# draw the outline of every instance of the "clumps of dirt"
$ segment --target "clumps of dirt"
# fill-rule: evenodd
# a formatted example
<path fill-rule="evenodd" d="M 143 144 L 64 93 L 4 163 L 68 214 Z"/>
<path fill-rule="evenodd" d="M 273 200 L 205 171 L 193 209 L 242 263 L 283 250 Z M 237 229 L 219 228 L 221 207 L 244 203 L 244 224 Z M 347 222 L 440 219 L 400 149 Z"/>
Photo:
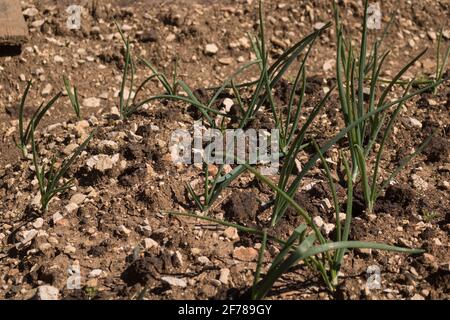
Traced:
<path fill-rule="evenodd" d="M 104 255 L 108 250 L 109 244 L 110 246 L 110 242 L 109 240 L 105 240 L 100 243 L 100 244 L 92 246 L 88 251 L 87 253 L 92 256 L 95 257 L 100 257 Z"/>
<path fill-rule="evenodd" d="M 319 216 L 323 217 L 326 222 L 330 221 L 333 219 L 329 211 L 324 206 L 324 199 L 332 199 L 328 189 L 324 183 L 317 183 L 308 190 L 300 191 L 295 195 L 294 199 L 299 206 L 309 213 L 312 217 Z M 301 224 L 305 222 L 298 212 L 290 206 L 287 209 L 285 214 L 275 228 L 275 234 L 277 237 L 284 238 L 288 237 L 292 234 L 293 230 Z"/>
<path fill-rule="evenodd" d="M 159 281 L 161 272 L 163 271 L 164 262 L 157 256 L 149 252 L 148 255 L 137 259 L 130 264 L 121 275 L 121 279 L 129 286 L 132 286 L 138 283 L 142 285 L 154 286 Z"/>
<path fill-rule="evenodd" d="M 252 192 L 242 191 L 236 191 L 231 194 L 229 201 L 225 202 L 223 208 L 225 212 L 225 217 L 228 221 L 232 221 L 245 226 L 254 225 L 256 221 L 259 205 L 256 194 Z"/>
<path fill-rule="evenodd" d="M 413 189 L 408 186 L 404 185 L 390 185 L 386 190 L 384 196 L 377 199 L 374 209 L 374 213 L 387 213 L 399 215 L 406 214 L 411 211 L 407 209 L 412 207 L 416 204 L 417 194 Z"/>
<path fill-rule="evenodd" d="M 253 119 L 247 124 L 246 128 L 252 128 L 256 130 L 262 129 L 269 130 L 273 129 L 275 127 L 273 117 L 268 115 L 268 112 L 263 112 L 259 111 L 257 112 L 256 112 Z"/>
<path fill-rule="evenodd" d="M 125 169 L 124 171 L 118 178 L 119 183 L 124 186 L 130 186 L 137 185 L 142 179 L 146 177 L 147 173 L 147 169 L 145 164 L 141 163 L 137 163 Z"/>
<path fill-rule="evenodd" d="M 450 294 L 450 270 L 445 270 L 441 268 L 440 268 L 435 272 L 431 273 L 426 279 L 426 281 L 430 283 L 434 288 L 432 292 L 434 295 L 433 299 L 445 299 L 446 295 Z"/>
<path fill-rule="evenodd" d="M 423 151 L 427 158 L 427 161 L 433 163 L 439 162 L 443 162 L 447 161 L 450 153 L 450 147 L 449 149 L 450 140 L 444 137 L 435 136 L 431 140 L 427 147 Z"/>
<path fill-rule="evenodd" d="M 144 187 L 137 195 L 137 199 L 147 204 L 148 208 L 155 211 L 164 210 L 170 210 L 173 206 L 173 202 L 177 196 L 180 197 L 182 193 L 181 189 L 175 193 L 173 192 L 173 188 L 164 184 L 159 192 L 155 192 L 152 188 L 148 188 Z M 181 185 L 179 188 L 183 188 Z"/>

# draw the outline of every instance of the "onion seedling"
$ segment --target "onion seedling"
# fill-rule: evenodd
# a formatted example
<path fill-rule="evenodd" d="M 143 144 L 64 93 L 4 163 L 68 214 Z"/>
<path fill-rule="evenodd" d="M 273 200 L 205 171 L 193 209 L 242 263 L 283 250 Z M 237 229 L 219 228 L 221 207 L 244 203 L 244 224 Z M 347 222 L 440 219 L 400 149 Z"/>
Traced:
<path fill-rule="evenodd" d="M 28 95 L 30 89 L 32 85 L 32 80 L 28 81 L 28 82 L 20 103 L 19 108 L 19 120 L 18 124 L 19 128 L 19 141 L 15 141 L 16 146 L 21 150 L 23 158 L 27 156 L 27 147 L 33 135 L 32 125 L 37 126 L 47 112 L 54 104 L 58 100 L 62 93 L 60 92 L 55 95 L 47 104 L 42 103 L 37 109 L 32 116 L 29 123 L 25 126 L 24 111 L 26 99 Z"/>
<path fill-rule="evenodd" d="M 64 159 L 61 165 L 57 168 L 55 157 L 51 161 L 50 166 L 46 166 L 46 164 L 40 162 L 37 147 L 34 136 L 34 124 L 32 121 L 31 130 L 31 141 L 32 145 L 33 161 L 36 177 L 38 181 L 40 196 L 41 208 L 44 214 L 47 211 L 49 202 L 58 194 L 65 191 L 73 186 L 73 179 L 71 179 L 66 182 L 61 183 L 62 178 L 65 176 L 71 166 L 79 156 L 92 138 L 95 131 L 92 132 L 84 142 L 77 147 L 70 157 Z"/>
<path fill-rule="evenodd" d="M 72 107 L 75 113 L 78 120 L 82 119 L 81 118 L 80 106 L 78 98 L 78 93 L 77 88 L 75 85 L 73 88 L 73 92 L 68 78 L 64 76 L 63 79 L 66 91 L 70 101 Z"/>
<path fill-rule="evenodd" d="M 352 179 L 354 183 L 360 173 L 367 213 L 372 213 L 374 204 L 378 195 L 399 171 L 398 169 L 382 184 L 381 188 L 376 188 L 379 162 L 383 151 L 383 147 L 378 150 L 371 186 L 370 184 L 367 170 L 370 155 L 373 149 L 376 140 L 387 117 L 386 112 L 380 112 L 364 119 L 366 114 L 382 108 L 390 92 L 401 78 L 425 53 L 426 49 L 422 51 L 405 65 L 386 86 L 377 99 L 377 85 L 382 67 L 390 51 L 379 56 L 377 42 L 375 43 L 371 57 L 370 69 L 366 64 L 368 31 L 367 27 L 367 19 L 368 1 L 364 0 L 364 13 L 362 37 L 360 45 L 359 59 L 357 60 L 350 41 L 345 40 L 340 22 L 338 9 L 334 2 L 334 6 L 337 34 L 337 83 L 341 109 L 347 126 L 363 118 L 347 135 L 349 143 L 353 166 Z M 411 82 L 390 118 L 382 139 L 383 145 L 391 131 L 394 122 L 403 104 L 417 94 L 412 95 L 408 94 Z M 405 159 L 409 161 L 423 149 L 431 139 L 427 139 L 413 154 Z M 370 73 L 369 86 L 365 92 L 365 76 Z M 433 88 L 440 83 L 437 79 L 427 88 Z M 403 161 L 399 168 L 403 168 L 408 163 Z M 363 100 L 367 94 L 367 103 Z"/>

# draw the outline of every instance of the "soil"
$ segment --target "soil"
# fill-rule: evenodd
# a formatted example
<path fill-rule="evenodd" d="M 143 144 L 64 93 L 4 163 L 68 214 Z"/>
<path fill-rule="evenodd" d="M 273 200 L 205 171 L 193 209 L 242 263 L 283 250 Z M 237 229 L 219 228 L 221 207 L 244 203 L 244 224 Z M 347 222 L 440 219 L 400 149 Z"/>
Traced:
<path fill-rule="evenodd" d="M 252 283 L 256 262 L 253 254 L 260 245 L 260 238 L 241 233 L 233 237 L 225 227 L 192 218 L 162 214 L 167 211 L 193 211 L 197 209 L 185 186 L 189 182 L 198 193 L 203 185 L 201 166 L 175 164 L 171 161 L 169 143 L 172 132 L 180 128 L 190 128 L 201 115 L 185 103 L 165 101 L 151 102 L 124 122 L 115 116 L 121 79 L 123 45 L 113 21 L 118 23 L 130 37 L 134 52 L 168 74 L 173 71 L 174 61 L 178 59 L 178 77 L 187 82 L 201 101 L 212 93 L 205 88 L 217 86 L 241 64 L 252 59 L 250 45 L 245 39 L 246 32 L 257 33 L 257 1 L 172 0 L 168 1 L 78 1 L 84 7 L 80 30 L 69 30 L 66 25 L 68 1 L 36 1 L 24 0 L 21 9 L 36 8 L 38 14 L 26 17 L 31 37 L 20 56 L 0 57 L 0 264 L 0 299 L 34 299 L 39 286 L 50 285 L 59 289 L 59 299 L 136 299 L 142 294 L 145 299 L 235 299 L 244 297 Z M 268 299 L 450 299 L 450 293 L 450 150 L 450 85 L 447 80 L 435 93 L 425 93 L 405 103 L 381 161 L 381 175 L 385 178 L 425 139 L 434 132 L 430 145 L 407 166 L 377 201 L 373 215 L 364 212 L 360 185 L 355 186 L 354 214 L 350 238 L 425 249 L 427 254 L 413 256 L 372 250 L 351 250 L 345 255 L 338 291 L 330 293 L 316 274 L 300 264 L 283 275 L 269 294 Z M 94 138 L 67 174 L 67 178 L 74 178 L 74 186 L 51 201 L 47 212 L 43 215 L 33 206 L 39 189 L 30 159 L 23 159 L 12 138 L 18 136 L 18 106 L 28 78 L 35 80 L 24 111 L 28 119 L 37 107 L 63 88 L 63 74 L 78 88 L 83 120 L 76 120 L 67 97 L 63 96 L 43 119 L 35 133 L 41 159 L 62 159 L 75 144 L 80 144 L 94 127 L 98 128 Z M 383 24 L 392 12 L 396 17 L 383 46 L 392 50 L 382 76 L 391 78 L 407 60 L 426 46 L 431 49 L 406 75 L 433 74 L 435 67 L 436 34 L 443 27 L 445 48 L 449 39 L 449 7 L 446 1 L 416 1 L 382 1 Z M 271 62 L 285 49 L 312 31 L 316 23 L 332 21 L 330 1 L 285 1 L 266 1 L 266 27 Z M 251 227 L 266 228 L 271 210 L 266 206 L 274 193 L 246 172 L 231 184 L 207 212 L 210 216 Z M 318 39 L 308 63 L 308 81 L 302 117 L 306 116 L 335 81 L 334 69 L 327 66 L 335 57 L 335 35 L 332 27 Z M 319 216 L 327 223 L 333 223 L 332 201 L 326 177 L 317 166 L 304 179 L 295 200 L 313 216 Z M 344 126 L 336 91 L 308 132 L 305 140 L 321 143 L 336 134 Z M 363 7 L 360 0 L 339 1 L 346 28 L 357 39 L 360 33 Z M 337 147 L 346 148 L 345 142 L 341 142 L 326 154 L 338 186 L 341 209 L 345 210 L 345 190 Z M 303 221 L 289 209 L 277 228 L 269 232 L 284 239 Z M 286 104 L 294 74 L 289 74 L 275 90 L 277 103 Z M 367 290 L 368 266 L 379 266 L 382 288 Z M 253 128 L 272 128 L 274 124 L 269 112 L 263 111 L 249 124 Z M 67 288 L 68 268 L 80 268 L 81 285 L 79 289 Z M 163 87 L 151 81 L 138 96 L 142 97 L 162 92 Z M 264 258 L 264 272 L 280 248 L 271 242 Z M 142 63 L 137 63 L 136 82 L 143 81 L 150 72 Z M 88 165 L 93 156 L 111 163 L 107 168 Z M 304 164 L 315 150 L 306 149 L 300 153 L 299 162 Z M 218 53 L 211 55 L 205 54 L 205 46 L 212 43 L 218 45 Z M 220 108 L 224 99 L 233 96 L 230 90 L 212 108 Z M 239 81 L 249 80 L 255 75 L 250 72 Z M 402 92 L 400 88 L 390 94 L 398 97 Z M 379 34 L 371 32 L 370 42 Z M 238 251 L 248 254 L 243 260 Z"/>

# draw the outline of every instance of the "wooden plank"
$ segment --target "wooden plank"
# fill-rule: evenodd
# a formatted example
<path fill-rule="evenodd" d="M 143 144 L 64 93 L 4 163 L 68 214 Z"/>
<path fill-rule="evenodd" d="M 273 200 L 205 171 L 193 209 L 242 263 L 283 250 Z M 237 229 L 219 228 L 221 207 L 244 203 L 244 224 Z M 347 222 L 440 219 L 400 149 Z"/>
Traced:
<path fill-rule="evenodd" d="M 28 40 L 28 29 L 22 14 L 22 12 L 19 0 L 0 0 L 0 46 L 16 46 L 20 45 L 24 43 Z"/>

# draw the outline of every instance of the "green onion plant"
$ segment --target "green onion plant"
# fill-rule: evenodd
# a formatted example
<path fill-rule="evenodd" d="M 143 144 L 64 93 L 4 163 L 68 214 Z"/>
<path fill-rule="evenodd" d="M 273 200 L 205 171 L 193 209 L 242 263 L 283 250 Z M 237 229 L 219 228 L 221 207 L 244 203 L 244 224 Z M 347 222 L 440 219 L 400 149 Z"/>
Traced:
<path fill-rule="evenodd" d="M 44 103 L 41 104 L 33 114 L 28 124 L 25 126 L 25 117 L 24 112 L 26 100 L 30 89 L 32 85 L 31 79 L 27 84 L 19 106 L 19 114 L 18 112 L 19 120 L 18 124 L 19 136 L 19 140 L 15 142 L 16 146 L 20 149 L 23 157 L 26 157 L 28 153 L 28 145 L 30 142 L 33 135 L 32 125 L 37 126 L 48 111 L 54 104 L 58 100 L 62 93 L 60 92 L 58 93 L 44 105 Z"/>
<path fill-rule="evenodd" d="M 77 87 L 75 85 L 73 88 L 73 92 L 68 78 L 64 76 L 63 79 L 66 91 L 70 101 L 72 107 L 78 120 L 81 120 L 80 104 L 79 104 Z"/>

